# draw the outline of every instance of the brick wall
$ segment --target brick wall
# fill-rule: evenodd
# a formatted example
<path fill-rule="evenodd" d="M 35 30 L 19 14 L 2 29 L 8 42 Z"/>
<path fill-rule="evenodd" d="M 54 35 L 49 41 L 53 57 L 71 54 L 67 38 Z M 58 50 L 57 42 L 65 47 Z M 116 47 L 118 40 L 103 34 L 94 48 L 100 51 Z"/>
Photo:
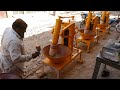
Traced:
<path fill-rule="evenodd" d="M 6 11 L 0 11 L 0 19 L 3 18 L 7 18 Z"/>

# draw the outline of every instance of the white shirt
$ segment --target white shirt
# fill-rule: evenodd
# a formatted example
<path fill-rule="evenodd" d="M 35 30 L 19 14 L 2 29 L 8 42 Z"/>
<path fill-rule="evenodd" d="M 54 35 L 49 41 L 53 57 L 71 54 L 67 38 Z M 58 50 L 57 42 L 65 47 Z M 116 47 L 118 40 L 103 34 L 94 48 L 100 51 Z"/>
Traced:
<path fill-rule="evenodd" d="M 6 28 L 3 34 L 3 36 L 1 42 L 1 46 L 0 61 L 0 69 L 3 71 L 6 69 L 10 68 L 12 66 L 12 62 L 17 59 L 21 56 L 22 56 L 23 54 L 24 58 L 20 58 L 22 62 L 23 60 L 22 59 L 28 60 L 32 59 L 32 55 L 25 55 L 24 49 L 23 42 L 21 38 L 13 29 L 9 27 L 10 28 Z"/>

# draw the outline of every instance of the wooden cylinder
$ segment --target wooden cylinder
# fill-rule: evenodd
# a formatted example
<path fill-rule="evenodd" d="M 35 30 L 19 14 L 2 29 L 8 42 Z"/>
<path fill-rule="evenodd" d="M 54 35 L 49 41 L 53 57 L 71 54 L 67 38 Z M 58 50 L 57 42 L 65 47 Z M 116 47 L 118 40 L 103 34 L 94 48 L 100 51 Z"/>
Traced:
<path fill-rule="evenodd" d="M 52 44 L 57 45 L 58 43 L 59 35 L 61 27 L 62 21 L 63 20 L 57 19 L 56 18 L 56 23 L 53 34 Z"/>
<path fill-rule="evenodd" d="M 86 23 L 86 29 L 89 29 L 90 28 L 90 24 L 92 16 L 92 13 L 89 11 L 88 17 Z"/>
<path fill-rule="evenodd" d="M 101 20 L 104 21 L 105 19 L 106 11 L 103 11 L 102 13 Z"/>
<path fill-rule="evenodd" d="M 108 25 L 109 17 L 109 13 L 110 15 L 109 11 L 107 12 L 106 13 L 106 20 L 105 24 Z"/>

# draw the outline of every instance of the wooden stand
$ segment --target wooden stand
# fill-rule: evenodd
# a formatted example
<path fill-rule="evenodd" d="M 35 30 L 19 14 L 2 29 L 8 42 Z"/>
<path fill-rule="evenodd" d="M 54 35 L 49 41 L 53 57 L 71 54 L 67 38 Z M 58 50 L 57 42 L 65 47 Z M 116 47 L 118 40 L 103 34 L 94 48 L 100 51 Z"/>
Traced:
<path fill-rule="evenodd" d="M 82 36 L 79 37 L 79 39 L 78 37 L 76 42 L 79 43 L 77 42 L 82 42 L 87 44 L 87 51 L 89 54 L 90 50 L 90 46 L 92 42 L 96 39 L 98 44 L 98 36 L 96 36 L 92 39 L 86 40 L 82 39 Z M 78 48 L 78 43 L 77 46 Z"/>
<path fill-rule="evenodd" d="M 65 63 L 56 64 L 52 62 L 50 62 L 52 61 L 47 58 L 46 57 L 43 61 L 42 59 L 43 65 L 43 74 L 44 72 L 45 74 L 44 69 L 45 64 L 52 68 L 56 71 L 57 75 L 57 79 L 59 79 L 60 73 L 61 70 L 68 64 L 73 60 L 75 59 L 75 56 L 76 58 L 79 54 L 80 58 L 79 61 L 80 59 L 80 63 L 83 63 L 83 60 L 81 58 L 81 54 L 82 50 L 75 48 L 73 49 L 75 50 L 79 50 L 75 53 L 73 53 L 71 59 L 64 62 Z"/>
<path fill-rule="evenodd" d="M 105 40 L 106 36 L 107 30 L 109 34 L 110 32 L 109 31 L 110 25 L 101 24 L 97 24 L 99 25 L 97 26 L 98 30 L 103 32 L 104 36 L 103 37 Z"/>
<path fill-rule="evenodd" d="M 93 32 L 95 32 L 95 35 L 91 37 L 89 34 L 85 34 L 80 32 L 81 36 L 80 37 L 76 39 L 76 45 L 78 48 L 78 43 L 81 42 L 88 44 L 87 45 L 87 52 L 90 52 L 90 45 L 94 40 L 95 42 L 95 38 L 98 44 L 99 35 L 98 34 L 98 29 L 97 29 Z M 85 39 L 85 38 L 89 38 L 90 39 Z M 83 39 L 83 37 L 84 37 L 84 38 Z"/>

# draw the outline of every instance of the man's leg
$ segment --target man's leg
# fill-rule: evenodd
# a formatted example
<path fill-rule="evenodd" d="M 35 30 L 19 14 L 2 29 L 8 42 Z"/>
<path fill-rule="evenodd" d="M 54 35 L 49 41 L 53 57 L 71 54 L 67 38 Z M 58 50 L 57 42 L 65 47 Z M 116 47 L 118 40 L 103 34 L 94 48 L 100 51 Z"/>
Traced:
<path fill-rule="evenodd" d="M 1 57 L 2 58 L 0 53 L 0 73 L 4 72 L 3 71 L 3 69 L 2 66 L 3 68 L 2 61 Z"/>
<path fill-rule="evenodd" d="M 9 68 L 4 70 L 2 73 L 17 73 L 17 69 L 16 66 L 13 65 Z"/>
<path fill-rule="evenodd" d="M 17 74 L 17 67 L 14 65 L 12 66 L 8 69 L 7 70 L 8 73 L 13 73 Z"/>
<path fill-rule="evenodd" d="M 2 70 L 0 68 L 0 73 L 2 73 Z"/>
<path fill-rule="evenodd" d="M 22 77 L 21 76 L 17 74 L 17 70 L 16 66 L 13 65 L 13 66 L 5 70 L 4 69 L 4 73 L 5 73 L 9 76 L 6 77 L 9 79 L 22 79 Z M 8 74 L 9 74 L 10 75 L 8 75 Z"/>

